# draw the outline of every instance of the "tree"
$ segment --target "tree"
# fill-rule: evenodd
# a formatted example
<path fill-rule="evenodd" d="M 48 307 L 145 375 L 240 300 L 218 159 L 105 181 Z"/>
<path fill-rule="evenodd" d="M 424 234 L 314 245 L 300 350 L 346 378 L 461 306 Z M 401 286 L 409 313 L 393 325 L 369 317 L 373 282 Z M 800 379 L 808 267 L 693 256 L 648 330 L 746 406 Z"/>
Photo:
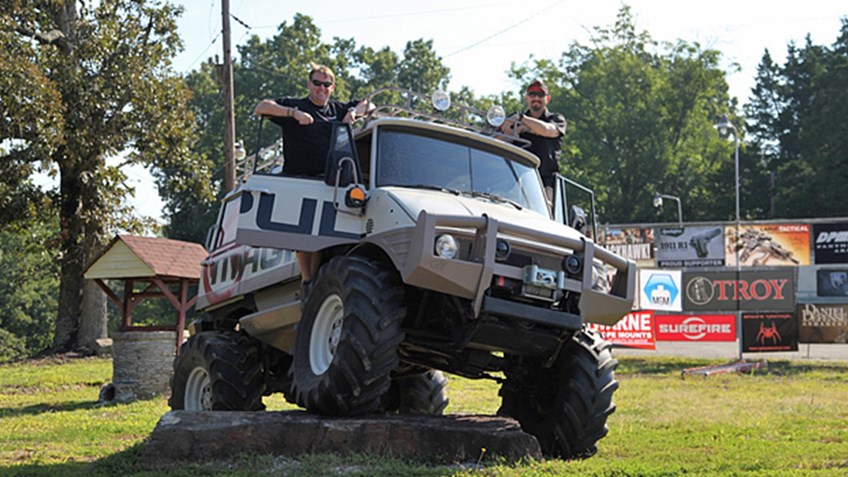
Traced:
<path fill-rule="evenodd" d="M 54 195 L 37 187 L 28 178 L 29 171 L 26 164 L 19 164 L 14 160 L 2 160 L 0 164 L 0 270 L 4 271 L 0 279 L 0 363 L 31 357 L 46 349 L 51 344 L 58 291 L 58 270 L 53 249 L 58 241 L 57 213 Z"/>
<path fill-rule="evenodd" d="M 527 84 L 534 77 L 545 79 L 551 90 L 551 110 L 564 113 L 569 122 L 565 143 L 564 163 L 561 168 L 566 176 L 594 189 L 601 209 L 603 221 L 621 223 L 657 220 L 651 203 L 655 191 L 681 197 L 687 220 L 731 219 L 734 210 L 732 194 L 716 194 L 723 188 L 732 187 L 732 149 L 718 137 L 712 127 L 713 121 L 728 108 L 727 86 L 722 71 L 718 68 L 719 52 L 681 41 L 663 45 L 662 52 L 647 32 L 637 32 L 629 8 L 625 5 L 619 12 L 615 25 L 609 28 L 596 28 L 597 36 L 590 47 L 574 43 L 556 64 L 547 60 L 535 60 L 533 64 L 513 68 L 513 76 Z"/>
<path fill-rule="evenodd" d="M 187 92 L 181 78 L 174 76 L 168 65 L 180 46 L 175 20 L 182 10 L 158 0 L 103 0 L 94 3 L 73 1 L 29 2 L 14 0 L 0 5 L 0 42 L 5 53 L 0 72 L 5 87 L 0 90 L 0 137 L 17 145 L 8 155 L 26 164 L 43 164 L 59 171 L 59 261 L 61 277 L 53 350 L 58 352 L 85 347 L 95 336 L 82 336 L 80 329 L 102 330 L 106 327 L 82 323 L 84 319 L 104 320 L 105 312 L 91 318 L 82 314 L 84 281 L 83 269 L 103 241 L 107 232 L 123 222 L 122 198 L 129 192 L 121 166 L 136 163 L 168 172 L 159 176 L 160 189 L 169 195 L 189 189 L 205 190 L 207 170 L 187 149 L 194 122 L 187 108 Z M 107 158 L 121 156 L 119 164 L 107 163 Z"/>
<path fill-rule="evenodd" d="M 787 48 L 786 62 L 782 66 L 774 63 L 767 50 L 763 55 L 750 102 L 746 107 L 747 126 L 752 132 L 751 145 L 761 153 L 763 172 L 771 182 L 770 207 L 764 218 L 787 217 L 835 217 L 848 215 L 848 207 L 841 196 L 848 173 L 848 138 L 845 133 L 848 123 L 844 112 L 848 104 L 848 95 L 844 87 L 848 78 L 848 19 L 843 19 L 840 34 L 831 48 L 813 44 L 808 36 L 802 49 L 790 43 Z"/>

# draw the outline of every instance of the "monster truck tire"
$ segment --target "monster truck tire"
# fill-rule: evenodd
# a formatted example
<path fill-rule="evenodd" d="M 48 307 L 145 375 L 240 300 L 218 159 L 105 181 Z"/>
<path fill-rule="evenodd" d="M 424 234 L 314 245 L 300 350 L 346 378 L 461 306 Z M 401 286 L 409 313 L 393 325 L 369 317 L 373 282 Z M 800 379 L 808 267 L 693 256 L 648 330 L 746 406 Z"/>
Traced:
<path fill-rule="evenodd" d="M 537 438 L 544 454 L 551 457 L 570 459 L 588 458 L 596 453 L 598 441 L 608 434 L 607 417 L 616 410 L 612 395 L 619 386 L 614 377 L 614 370 L 618 363 L 611 355 L 611 344 L 603 340 L 598 333 L 586 329 L 576 334 L 562 351 L 553 368 L 549 370 L 525 367 L 507 373 L 507 379 L 501 390 L 502 404 L 498 414 L 512 417 L 518 420 L 524 430 Z"/>
<path fill-rule="evenodd" d="M 401 324 L 405 314 L 403 304 L 403 286 L 396 271 L 364 258 L 343 256 L 334 258 L 321 268 L 312 286 L 299 323 L 294 349 L 292 390 L 296 403 L 313 413 L 329 415 L 361 415 L 377 411 L 383 394 L 390 388 L 390 372 L 398 366 L 397 346 L 404 339 Z"/>
<path fill-rule="evenodd" d="M 445 391 L 448 380 L 441 371 L 431 369 L 393 377 L 389 391 L 383 397 L 380 411 L 389 412 L 397 412 L 401 414 L 436 415 L 441 415 L 449 402 Z"/>
<path fill-rule="evenodd" d="M 253 411 L 263 410 L 262 397 L 264 385 L 261 362 L 257 348 L 249 338 L 231 331 L 207 331 L 191 336 L 182 346 L 179 354 L 174 363 L 174 374 L 171 381 L 172 392 L 169 402 L 171 409 L 202 410 Z"/>

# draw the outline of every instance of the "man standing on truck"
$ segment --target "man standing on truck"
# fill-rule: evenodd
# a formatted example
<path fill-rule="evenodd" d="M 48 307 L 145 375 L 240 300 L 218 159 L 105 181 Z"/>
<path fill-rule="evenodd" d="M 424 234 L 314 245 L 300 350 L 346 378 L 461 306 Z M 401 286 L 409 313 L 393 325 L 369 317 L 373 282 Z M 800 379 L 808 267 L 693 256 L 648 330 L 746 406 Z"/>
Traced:
<path fill-rule="evenodd" d="M 540 173 L 545 189 L 548 201 L 552 202 L 554 183 L 554 174 L 559 172 L 559 162 L 561 155 L 561 139 L 566 133 L 566 120 L 562 114 L 548 111 L 547 106 L 550 101 L 549 88 L 540 80 L 535 80 L 527 88 L 525 98 L 528 108 L 525 112 L 513 114 L 502 126 L 503 133 L 514 134 L 513 129 L 517 126 L 519 137 L 531 142 L 528 149 L 540 158 Z"/>
<path fill-rule="evenodd" d="M 344 103 L 331 99 L 335 86 L 335 75 L 329 67 L 312 63 L 307 83 L 308 95 L 304 98 L 287 97 L 263 100 L 255 107 L 255 114 L 267 117 L 282 128 L 284 160 L 283 170 L 284 174 L 320 177 L 324 174 L 325 161 L 330 144 L 331 123 L 340 120 L 349 124 L 356 120 L 357 116 L 366 114 L 373 107 L 364 101 L 355 100 Z M 302 282 L 305 290 L 316 274 L 320 263 L 320 252 L 297 252 L 297 258 L 301 273 Z"/>

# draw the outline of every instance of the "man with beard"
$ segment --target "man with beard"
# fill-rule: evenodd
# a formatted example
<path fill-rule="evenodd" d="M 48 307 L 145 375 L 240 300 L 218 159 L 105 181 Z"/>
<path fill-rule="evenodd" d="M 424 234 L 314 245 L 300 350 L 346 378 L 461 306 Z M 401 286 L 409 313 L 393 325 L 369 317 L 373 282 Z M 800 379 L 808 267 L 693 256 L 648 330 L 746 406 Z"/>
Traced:
<path fill-rule="evenodd" d="M 565 135 L 566 127 L 566 120 L 563 115 L 548 111 L 547 106 L 550 101 L 549 88 L 540 80 L 536 80 L 529 85 L 526 91 L 525 98 L 528 108 L 525 112 L 516 114 L 507 119 L 502 126 L 503 132 L 508 135 L 512 135 L 516 126 L 519 137 L 528 140 L 531 144 L 528 149 L 540 158 L 540 172 L 548 201 L 552 201 L 554 182 L 554 174 L 559 172 L 559 162 L 561 155 L 561 138 Z"/>

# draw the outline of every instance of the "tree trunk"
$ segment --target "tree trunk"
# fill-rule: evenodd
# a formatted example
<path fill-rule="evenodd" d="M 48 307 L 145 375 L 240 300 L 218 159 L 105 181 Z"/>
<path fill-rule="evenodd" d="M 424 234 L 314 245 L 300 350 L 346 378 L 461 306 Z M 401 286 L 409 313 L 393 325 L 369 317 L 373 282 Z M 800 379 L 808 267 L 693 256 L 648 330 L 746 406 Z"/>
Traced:
<path fill-rule="evenodd" d="M 82 204 L 81 186 L 78 171 L 72 166 L 73 160 L 67 157 L 65 149 L 60 147 L 55 153 L 60 157 L 56 162 L 60 167 L 60 274 L 60 286 L 58 308 L 52 352 L 57 353 L 70 351 L 75 345 L 78 338 L 83 292 L 83 272 L 85 253 L 82 241 L 83 229 L 80 213 Z"/>

